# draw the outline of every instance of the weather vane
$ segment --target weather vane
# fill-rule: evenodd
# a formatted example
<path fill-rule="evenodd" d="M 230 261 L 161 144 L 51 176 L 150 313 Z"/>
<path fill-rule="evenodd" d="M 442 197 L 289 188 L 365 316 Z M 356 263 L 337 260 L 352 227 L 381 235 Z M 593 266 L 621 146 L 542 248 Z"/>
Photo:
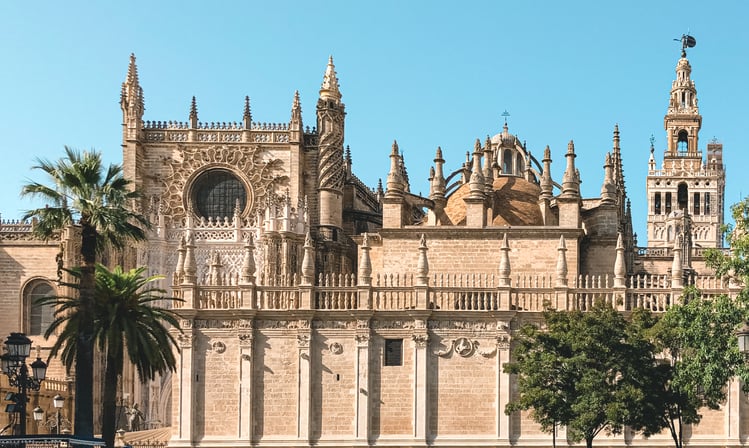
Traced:
<path fill-rule="evenodd" d="M 682 45 L 682 57 L 686 57 L 686 50 L 687 48 L 691 48 L 696 46 L 696 39 L 688 33 L 687 34 L 683 34 L 681 38 L 677 39 L 673 39 L 676 41 L 681 41 Z"/>
<path fill-rule="evenodd" d="M 501 115 L 503 118 L 504 116 L 504 124 L 507 125 L 507 117 L 511 116 L 510 115 L 510 114 L 506 109 Z"/>

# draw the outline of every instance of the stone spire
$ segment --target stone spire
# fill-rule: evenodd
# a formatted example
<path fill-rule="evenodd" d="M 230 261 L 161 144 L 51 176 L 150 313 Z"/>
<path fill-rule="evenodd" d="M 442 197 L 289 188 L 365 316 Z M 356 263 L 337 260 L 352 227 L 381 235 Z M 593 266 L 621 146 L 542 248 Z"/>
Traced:
<path fill-rule="evenodd" d="M 510 248 L 508 242 L 508 237 L 506 233 L 504 233 L 502 241 L 500 248 L 501 253 L 500 257 L 499 270 L 499 287 L 511 287 L 510 280 L 511 269 L 509 255 Z"/>
<path fill-rule="evenodd" d="M 362 238 L 362 245 L 360 246 L 361 252 L 361 256 L 359 264 L 358 277 L 358 286 L 371 286 L 371 277 L 372 269 L 370 255 L 369 253 L 370 249 L 368 242 L 368 235 L 365 231 Z"/>
<path fill-rule="evenodd" d="M 404 193 L 404 188 L 403 181 L 401 177 L 400 154 L 397 142 L 394 139 L 390 156 L 390 169 L 387 176 L 385 197 L 400 196 Z"/>
<path fill-rule="evenodd" d="M 486 194 L 491 194 L 493 190 L 494 177 L 493 176 L 493 153 L 491 144 L 491 140 L 489 136 L 487 136 L 483 150 L 484 157 L 483 174 L 485 182 L 485 190 Z"/>
<path fill-rule="evenodd" d="M 189 114 L 190 128 L 195 129 L 198 127 L 198 112 L 196 102 L 196 97 L 192 95 L 190 110 Z"/>
<path fill-rule="evenodd" d="M 245 96 L 244 104 L 243 117 L 243 128 L 247 130 L 251 129 L 252 117 L 251 115 L 250 100 L 249 96 Z"/>
<path fill-rule="evenodd" d="M 485 182 L 484 177 L 481 171 L 481 153 L 482 155 L 480 140 L 476 138 L 473 155 L 473 165 L 469 182 L 470 192 L 470 196 L 473 198 L 483 198 L 484 194 Z"/>
<path fill-rule="evenodd" d="M 320 98 L 326 100 L 333 100 L 336 102 L 340 102 L 342 96 L 340 90 L 332 55 L 330 55 L 320 91 Z"/>
<path fill-rule="evenodd" d="M 314 281 L 315 268 L 313 248 L 310 231 L 308 231 L 305 237 L 304 252 L 302 263 L 302 285 L 312 285 Z"/>
<path fill-rule="evenodd" d="M 579 180 L 575 166 L 575 160 L 576 156 L 575 152 L 574 143 L 571 139 L 568 145 L 568 149 L 566 155 L 566 169 L 563 176 L 562 187 L 562 192 L 561 196 L 570 198 L 575 197 L 580 198 Z"/>
<path fill-rule="evenodd" d="M 444 177 L 444 173 L 443 168 L 445 160 L 443 158 L 442 152 L 439 146 L 436 151 L 434 162 L 434 173 L 430 185 L 430 199 L 434 200 L 437 199 L 444 199 L 446 190 L 446 181 Z"/>
<path fill-rule="evenodd" d="M 291 112 L 290 128 L 298 129 L 302 129 L 302 113 L 300 101 L 299 91 L 296 89 L 294 96 Z"/>
<path fill-rule="evenodd" d="M 613 135 L 612 161 L 613 167 L 613 177 L 616 185 L 624 192 L 625 187 L 625 180 L 623 170 L 623 165 L 620 144 L 620 134 L 618 124 L 615 124 Z"/>
<path fill-rule="evenodd" d="M 241 273 L 241 280 L 242 284 L 251 285 L 255 284 L 255 274 L 256 268 L 254 258 L 254 238 L 252 233 L 250 231 L 244 245 L 244 256 Z"/>
<path fill-rule="evenodd" d="M 417 282 L 416 286 L 428 286 L 428 279 L 429 267 L 427 254 L 428 248 L 426 242 L 425 234 L 421 234 L 419 246 L 419 255 L 417 267 Z"/>
<path fill-rule="evenodd" d="M 541 191 L 540 195 L 541 199 L 546 199 L 550 200 L 553 195 L 553 182 L 551 176 L 551 170 L 550 166 L 552 161 L 549 146 L 547 145 L 544 151 L 543 166 L 541 178 L 540 183 Z"/>
<path fill-rule="evenodd" d="M 568 270 L 566 256 L 566 242 L 564 236 L 562 235 L 559 240 L 558 253 L 556 268 L 556 287 L 566 287 L 568 283 L 567 274 L 568 276 Z"/>
<path fill-rule="evenodd" d="M 197 266 L 194 252 L 195 248 L 194 238 L 191 232 L 188 235 L 186 242 L 186 251 L 184 265 L 184 275 L 182 284 L 196 284 L 197 278 Z"/>
<path fill-rule="evenodd" d="M 609 205 L 615 204 L 617 200 L 616 191 L 616 187 L 613 176 L 612 167 L 613 167 L 611 153 L 607 153 L 605 157 L 604 170 L 604 179 L 601 191 L 601 203 Z"/>
<path fill-rule="evenodd" d="M 621 232 L 617 234 L 618 236 L 616 248 L 616 257 L 614 267 L 614 288 L 624 288 L 626 279 L 626 264 L 624 254 L 625 249 L 623 242 L 623 236 Z"/>
<path fill-rule="evenodd" d="M 120 104 L 123 115 L 123 125 L 125 129 L 125 135 L 126 139 L 132 139 L 136 138 L 138 132 L 143 126 L 142 118 L 145 110 L 144 102 L 143 91 L 139 83 L 138 72 L 135 55 L 131 53 L 126 79 L 122 84 Z"/>

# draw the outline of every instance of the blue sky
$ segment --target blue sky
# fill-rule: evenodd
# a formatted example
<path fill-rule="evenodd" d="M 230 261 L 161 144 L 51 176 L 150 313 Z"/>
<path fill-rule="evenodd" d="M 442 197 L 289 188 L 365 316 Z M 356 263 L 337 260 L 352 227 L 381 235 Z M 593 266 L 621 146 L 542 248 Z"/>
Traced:
<path fill-rule="evenodd" d="M 619 123 L 626 179 L 640 244 L 645 244 L 645 181 L 651 134 L 659 160 L 665 148 L 663 120 L 681 44 L 673 40 L 690 31 L 698 43 L 689 53 L 703 121 L 700 150 L 714 137 L 724 144 L 724 160 L 728 167 L 726 203 L 730 205 L 749 193 L 742 174 L 749 160 L 745 145 L 749 98 L 749 40 L 744 32 L 749 2 L 647 1 L 618 2 L 498 1 L 451 2 L 431 1 L 207 2 L 203 1 L 51 2 L 30 3 L 10 0 L 0 3 L 0 117 L 3 193 L 0 197 L 2 219 L 16 219 L 32 204 L 17 195 L 23 183 L 38 176 L 29 170 L 36 157 L 58 158 L 64 145 L 102 150 L 108 162 L 121 161 L 121 113 L 118 99 L 131 51 L 136 54 L 146 105 L 145 120 L 187 120 L 191 96 L 196 95 L 200 121 L 241 121 L 244 95 L 250 95 L 255 122 L 288 122 L 295 89 L 300 91 L 305 124 L 315 124 L 314 110 L 328 55 L 334 57 L 347 114 L 345 143 L 351 147 L 355 173 L 371 187 L 387 175 L 391 142 L 396 139 L 403 152 L 414 192 L 428 193 L 427 175 L 437 146 L 442 146 L 448 169 L 457 168 L 476 140 L 501 131 L 503 110 L 510 112 L 509 126 L 539 159 L 545 146 L 551 146 L 554 178 L 561 179 L 567 142 L 574 139 L 586 198 L 600 195 L 605 153 L 611 150 L 613 125 Z"/>

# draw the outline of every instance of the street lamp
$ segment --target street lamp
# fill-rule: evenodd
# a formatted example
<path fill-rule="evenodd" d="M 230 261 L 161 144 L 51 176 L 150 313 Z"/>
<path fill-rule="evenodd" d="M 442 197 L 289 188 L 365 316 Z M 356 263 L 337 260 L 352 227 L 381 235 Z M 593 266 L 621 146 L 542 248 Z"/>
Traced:
<path fill-rule="evenodd" d="M 61 410 L 63 407 L 65 398 L 58 394 L 53 397 L 53 405 L 56 411 L 55 415 L 47 419 L 47 421 L 43 423 L 49 430 L 51 434 L 53 426 L 55 430 L 54 434 L 60 434 L 64 431 L 62 426 L 66 426 L 70 427 L 70 423 L 67 419 L 63 418 Z M 34 419 L 39 425 L 44 419 L 44 410 L 37 406 L 33 412 Z"/>
<path fill-rule="evenodd" d="M 749 358 L 749 325 L 745 321 L 742 328 L 736 331 L 736 334 L 738 342 L 738 346 L 740 353 L 744 355 L 745 358 Z"/>
<path fill-rule="evenodd" d="M 4 374 L 8 375 L 10 387 L 18 387 L 19 392 L 15 394 L 8 394 L 7 398 L 14 402 L 6 407 L 6 412 L 19 414 L 19 435 L 26 435 L 26 405 L 28 400 L 27 391 L 32 390 L 40 390 L 41 382 L 45 379 L 47 366 L 39 357 L 31 364 L 32 376 L 30 377 L 26 363 L 31 347 L 31 340 L 22 333 L 10 333 L 5 342 L 6 353 L 0 356 L 0 366 Z"/>

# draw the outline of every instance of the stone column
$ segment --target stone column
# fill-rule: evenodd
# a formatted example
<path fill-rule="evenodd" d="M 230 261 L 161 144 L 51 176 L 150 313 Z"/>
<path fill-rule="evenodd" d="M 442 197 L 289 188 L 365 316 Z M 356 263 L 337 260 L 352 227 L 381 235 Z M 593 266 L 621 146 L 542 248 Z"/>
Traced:
<path fill-rule="evenodd" d="M 191 321 L 183 321 L 182 326 L 184 333 L 176 335 L 181 352 L 178 354 L 179 364 L 178 369 L 172 383 L 173 395 L 177 401 L 176 411 L 172 417 L 174 429 L 170 446 L 190 446 L 194 439 L 195 406 L 194 387 L 195 378 L 193 345 L 194 335 Z"/>
<path fill-rule="evenodd" d="M 497 337 L 497 354 L 496 359 L 497 363 L 496 367 L 497 377 L 497 413 L 496 436 L 501 441 L 500 443 L 509 445 L 511 425 L 511 416 L 505 414 L 505 409 L 510 400 L 511 394 L 511 375 L 504 372 L 504 364 L 510 361 L 510 339 L 509 334 L 505 333 L 506 329 L 497 328 L 501 331 Z M 506 323 L 498 322 L 498 327 L 507 325 Z"/>
<path fill-rule="evenodd" d="M 298 373 L 298 414 L 297 418 L 298 426 L 297 435 L 298 439 L 306 442 L 310 440 L 310 436 L 311 420 L 310 422 L 312 401 L 311 392 L 311 358 L 310 349 L 312 337 L 309 321 L 303 321 L 302 329 L 298 330 L 297 337 L 299 362 Z"/>
<path fill-rule="evenodd" d="M 240 352 L 240 370 L 239 374 L 240 386 L 239 409 L 239 424 L 238 439 L 243 441 L 252 442 L 254 437 L 253 430 L 254 417 L 253 410 L 253 369 L 254 365 L 253 346 L 253 337 L 252 330 L 250 327 L 249 331 L 243 332 L 238 335 Z"/>
<path fill-rule="evenodd" d="M 368 444 L 370 428 L 370 399 L 371 389 L 369 377 L 369 347 L 370 335 L 369 320 L 362 319 L 357 321 L 357 328 L 355 337 L 356 341 L 356 408 L 354 437 L 356 441 L 364 445 Z"/>
<path fill-rule="evenodd" d="M 428 430 L 427 410 L 428 410 L 427 390 L 428 372 L 428 360 L 427 351 L 429 338 L 426 327 L 426 319 L 415 319 L 415 330 L 412 338 L 414 345 L 414 371 L 413 434 L 415 443 L 425 443 Z"/>

